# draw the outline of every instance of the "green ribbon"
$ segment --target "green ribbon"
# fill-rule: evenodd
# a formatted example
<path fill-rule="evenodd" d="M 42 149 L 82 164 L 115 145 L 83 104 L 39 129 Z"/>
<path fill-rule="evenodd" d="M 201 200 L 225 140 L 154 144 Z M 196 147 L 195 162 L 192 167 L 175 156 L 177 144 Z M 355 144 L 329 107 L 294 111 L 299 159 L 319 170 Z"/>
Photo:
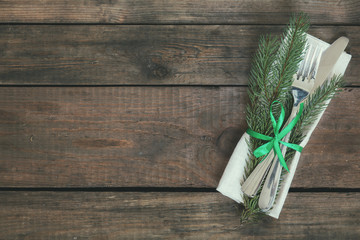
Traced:
<path fill-rule="evenodd" d="M 294 119 L 280 132 L 281 127 L 285 118 L 285 111 L 282 104 L 278 101 L 274 101 L 271 105 L 270 110 L 270 116 L 274 131 L 274 137 L 272 137 L 258 133 L 250 129 L 245 130 L 249 135 L 258 139 L 264 140 L 269 142 L 257 148 L 254 152 L 255 157 L 259 157 L 268 154 L 273 148 L 279 159 L 280 163 L 288 172 L 289 170 L 282 155 L 279 144 L 280 143 L 299 152 L 304 148 L 299 145 L 282 141 L 281 140 L 286 134 L 290 132 L 300 118 L 303 110 L 303 103 L 301 103 L 299 111 Z M 281 107 L 281 112 L 277 123 L 272 112 L 272 105 L 276 102 L 280 103 Z"/>

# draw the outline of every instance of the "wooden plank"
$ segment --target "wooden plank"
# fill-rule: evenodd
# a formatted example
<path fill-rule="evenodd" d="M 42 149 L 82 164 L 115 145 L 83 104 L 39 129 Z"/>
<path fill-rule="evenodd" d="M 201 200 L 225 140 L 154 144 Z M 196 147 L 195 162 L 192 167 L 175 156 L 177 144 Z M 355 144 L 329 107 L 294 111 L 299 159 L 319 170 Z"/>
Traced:
<path fill-rule="evenodd" d="M 278 221 L 269 217 L 257 224 L 239 225 L 239 215 L 236 204 L 219 193 L 193 193 L 183 192 L 179 193 L 155 192 L 148 193 L 126 192 L 0 192 L 0 238 L 5 239 L 148 239 L 252 239 L 256 238 L 271 239 L 360 239 L 360 233 L 359 227 L 360 221 L 360 193 L 290 193 Z"/>
<path fill-rule="evenodd" d="M 1 87 L 0 92 L 0 187 L 145 187 L 216 187 L 228 160 L 237 142 L 246 129 L 245 116 L 245 105 L 248 101 L 245 87 L 241 87 Z M 358 176 L 359 168 L 360 100 L 360 88 L 349 88 L 332 102 L 314 134 L 309 145 L 303 153 L 299 171 L 292 187 L 320 187 L 359 188 L 360 182 Z"/>
<path fill-rule="evenodd" d="M 188 0 L 180 1 L 172 0 L 168 1 L 154 0 L 147 0 L 133 1 L 129 0 L 107 1 L 75 1 L 63 0 L 59 1 L 43 0 L 39 1 L 13 0 L 0 1 L 0 22 L 11 23 L 104 23 L 127 24 L 207 24 L 286 24 L 292 12 L 306 12 L 310 17 L 314 24 L 360 24 L 359 16 L 360 14 L 360 2 L 355 0 L 341 1 L 331 1 L 321 0 L 313 1 L 299 0 L 301 1 L 271 0 L 256 1 L 248 0 L 237 1 L 225 0 Z"/>
<path fill-rule="evenodd" d="M 21 84 L 73 85 L 189 85 L 246 85 L 251 59 L 257 48 L 257 43 L 260 35 L 267 33 L 281 34 L 283 28 L 279 26 L 241 26 L 237 25 L 217 26 L 169 26 L 165 25 L 157 26 L 107 26 L 79 25 L 75 26 L 47 25 L 34 26 L 14 25 L 1 25 L 0 30 L 0 84 Z M 360 27 L 323 26 L 321 27 L 312 27 L 310 33 L 330 43 L 340 36 L 346 35 L 350 40 L 349 52 L 354 56 L 347 71 L 347 85 L 360 85 L 359 75 L 360 55 Z"/>

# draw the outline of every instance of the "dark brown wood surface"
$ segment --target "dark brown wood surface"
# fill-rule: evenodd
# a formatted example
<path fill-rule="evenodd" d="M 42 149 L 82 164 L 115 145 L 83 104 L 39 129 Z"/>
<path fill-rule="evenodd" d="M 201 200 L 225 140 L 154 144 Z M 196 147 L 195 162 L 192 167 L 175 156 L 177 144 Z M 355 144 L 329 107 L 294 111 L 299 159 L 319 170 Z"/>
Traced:
<path fill-rule="evenodd" d="M 0 50 L 2 54 L 0 60 L 0 84 L 33 85 L 43 84 L 50 85 L 188 85 L 246 85 L 252 55 L 256 52 L 259 35 L 272 33 L 280 35 L 283 30 L 283 26 L 269 26 L 263 25 L 255 26 L 233 25 L 224 26 L 154 25 L 107 26 L 81 25 L 71 26 L 5 25 L 0 27 Z M 332 42 L 342 35 L 346 36 L 351 39 L 351 43 L 347 49 L 352 55 L 352 60 L 346 74 L 347 85 L 360 85 L 359 75 L 360 55 L 360 26 L 341 27 L 331 26 L 311 27 L 311 34 L 328 42 Z"/>
<path fill-rule="evenodd" d="M 155 239 L 278 239 L 280 235 L 282 239 L 338 239 L 357 240 L 360 233 L 360 208 L 359 193 L 290 193 L 285 204 L 285 209 L 278 220 L 268 218 L 257 224 L 240 225 L 237 205 L 217 193 L 193 193 L 179 192 L 175 193 L 159 192 L 140 193 L 134 192 L 85 192 L 7 192 L 0 192 L 0 214 L 2 218 L 0 222 L 0 232 L 10 239 Z"/>
<path fill-rule="evenodd" d="M 241 87 L 59 87 L 0 87 L 0 186 L 25 187 L 81 187 L 85 186 L 142 187 L 216 187 L 228 160 L 237 142 L 246 129 L 245 117 L 244 113 L 247 100 L 246 88 Z M 293 186 L 310 188 L 314 187 L 359 188 L 360 142 L 358 137 L 360 133 L 360 88 L 348 88 L 332 102 L 302 155 L 302 159 Z"/>
<path fill-rule="evenodd" d="M 360 3 L 356 0 L 337 1 L 323 0 L 316 0 L 312 1 L 304 0 L 264 0 L 260 1 L 246 0 L 237 1 L 231 0 L 204 0 L 200 1 L 186 0 L 181 1 L 173 0 L 166 1 L 158 0 L 118 0 L 114 1 L 106 0 L 77 1 L 65 0 L 37 0 L 33 1 L 23 0 L 4 0 L 0 2 L 0 21 L 8 23 L 103 23 L 126 24 L 214 24 L 286 24 L 292 12 L 305 12 L 309 14 L 313 24 L 335 24 L 352 25 L 360 23 Z"/>
<path fill-rule="evenodd" d="M 248 239 L 360 239 L 360 179 L 360 79 L 360 2 L 356 0 L 346 1 L 315 0 L 287 1 L 263 0 L 259 1 L 207 0 L 164 1 L 96 0 L 87 1 L 51 0 L 6 0 L 0 2 L 0 239 Z M 268 217 L 256 224 L 240 224 L 237 204 L 214 190 L 237 142 L 246 129 L 245 114 L 247 78 L 251 61 L 261 34 L 280 34 L 291 13 L 298 11 L 308 12 L 312 25 L 308 33 L 330 43 L 342 35 L 351 39 L 346 51 L 353 56 L 346 73 L 347 87 L 330 105 L 303 152 L 292 186 L 279 220 Z"/>

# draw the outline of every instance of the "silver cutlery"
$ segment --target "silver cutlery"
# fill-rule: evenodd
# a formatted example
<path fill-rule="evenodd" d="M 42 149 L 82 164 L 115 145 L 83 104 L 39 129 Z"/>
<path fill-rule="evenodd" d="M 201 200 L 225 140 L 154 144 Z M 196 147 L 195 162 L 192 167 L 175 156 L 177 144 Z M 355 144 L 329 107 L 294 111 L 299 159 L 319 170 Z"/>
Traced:
<path fill-rule="evenodd" d="M 285 126 L 296 116 L 300 103 L 305 101 L 310 94 L 314 92 L 314 90 L 322 85 L 326 80 L 340 56 L 346 47 L 349 41 L 346 37 L 341 37 L 325 50 L 321 57 L 318 68 L 316 68 L 317 64 L 317 60 L 319 53 L 315 48 L 315 53 L 311 60 L 311 67 L 304 71 L 301 76 L 298 75 L 292 87 L 292 94 L 294 98 L 294 106 Z M 268 211 L 273 205 L 276 195 L 282 170 L 279 159 L 276 155 L 275 157 L 269 173 L 266 179 L 259 198 L 259 207 L 264 211 Z M 284 156 L 288 148 L 282 144 L 281 149 Z M 291 133 L 290 131 L 283 139 L 283 141 L 287 142 Z M 316 72 L 316 77 L 314 77 Z"/>
<path fill-rule="evenodd" d="M 319 54 L 322 52 L 317 48 L 309 49 L 311 58 L 309 62 L 306 58 L 307 63 L 306 66 L 301 69 L 294 79 L 292 87 L 292 94 L 294 101 L 292 110 L 290 115 L 287 121 L 283 126 L 287 126 L 295 117 L 299 109 L 300 103 L 304 102 L 307 98 L 314 85 L 315 70 L 317 66 Z M 260 208 L 264 211 L 268 211 L 273 204 L 276 194 L 278 187 L 282 169 L 280 162 L 276 155 L 272 162 L 272 165 L 266 179 L 260 195 L 258 204 Z M 287 147 L 281 144 L 281 153 L 284 157 Z M 289 132 L 281 141 L 288 142 L 291 132 Z"/>
<path fill-rule="evenodd" d="M 242 190 L 247 196 L 254 197 L 257 193 L 271 165 L 272 161 L 274 157 L 274 151 L 272 150 L 258 165 L 253 171 L 243 184 L 242 186 Z M 303 80 L 303 76 L 307 76 L 309 74 L 312 63 L 316 64 L 317 58 L 320 52 L 320 50 L 314 47 L 310 47 L 306 53 L 303 60 L 300 64 L 298 72 L 294 77 L 302 81 Z M 311 71 L 313 71 L 316 66 L 313 64 Z M 297 83 L 300 81 L 293 80 Z"/>

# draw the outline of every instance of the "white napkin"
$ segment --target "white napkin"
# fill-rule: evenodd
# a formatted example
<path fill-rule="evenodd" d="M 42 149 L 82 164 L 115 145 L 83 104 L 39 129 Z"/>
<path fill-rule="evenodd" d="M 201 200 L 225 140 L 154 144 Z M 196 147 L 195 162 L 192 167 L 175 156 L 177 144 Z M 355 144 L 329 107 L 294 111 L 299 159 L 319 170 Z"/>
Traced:
<path fill-rule="evenodd" d="M 248 152 L 248 147 L 246 141 L 249 137 L 248 133 L 244 133 L 237 145 L 228 163 L 217 188 L 217 191 L 239 203 L 243 203 L 243 194 L 241 190 L 241 184 L 243 181 Z M 284 175 L 282 183 L 279 189 L 279 193 L 272 209 L 268 213 L 268 215 L 278 219 L 288 193 L 292 181 L 296 170 L 301 153 L 296 152 L 294 158 L 287 164 L 290 172 Z M 339 75 L 339 74 L 343 75 L 350 61 L 351 56 L 345 52 L 343 52 L 333 69 L 331 76 L 334 74 Z M 309 45 L 318 45 L 321 49 L 325 50 L 330 44 L 323 41 L 308 34 L 307 38 Z M 310 128 L 308 133 L 303 141 L 300 145 L 305 147 L 311 135 L 321 118 L 326 109 L 325 108 L 318 118 Z"/>

